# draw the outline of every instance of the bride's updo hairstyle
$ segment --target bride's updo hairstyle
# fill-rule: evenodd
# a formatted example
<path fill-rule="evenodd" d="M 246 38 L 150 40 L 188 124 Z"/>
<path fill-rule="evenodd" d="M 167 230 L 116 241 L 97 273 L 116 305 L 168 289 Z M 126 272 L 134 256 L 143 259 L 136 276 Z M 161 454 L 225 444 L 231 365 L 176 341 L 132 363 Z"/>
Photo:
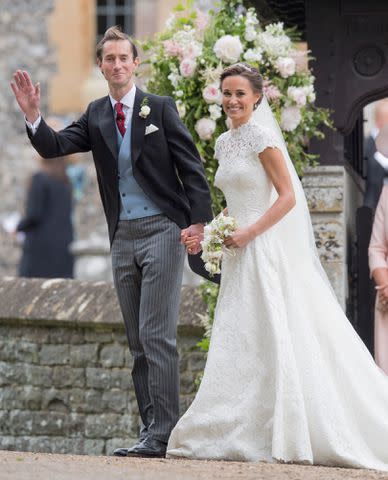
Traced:
<path fill-rule="evenodd" d="M 256 109 L 260 103 L 262 99 L 263 93 L 263 80 L 262 76 L 257 68 L 253 67 L 248 64 L 243 62 L 240 62 L 229 66 L 224 69 L 220 76 L 220 80 L 221 88 L 223 82 L 225 78 L 232 76 L 240 76 L 246 78 L 250 83 L 252 90 L 256 93 L 260 93 L 260 98 L 256 104 L 254 105 L 254 109 Z"/>

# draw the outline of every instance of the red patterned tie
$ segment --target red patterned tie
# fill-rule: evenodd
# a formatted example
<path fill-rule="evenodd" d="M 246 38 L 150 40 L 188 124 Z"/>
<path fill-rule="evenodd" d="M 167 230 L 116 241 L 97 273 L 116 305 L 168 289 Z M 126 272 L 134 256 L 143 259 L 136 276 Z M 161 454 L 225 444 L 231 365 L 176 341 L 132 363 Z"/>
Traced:
<path fill-rule="evenodd" d="M 117 103 L 116 104 L 116 120 L 117 126 L 122 136 L 124 136 L 126 131 L 125 124 L 125 116 L 123 110 L 123 104 L 119 102 Z"/>

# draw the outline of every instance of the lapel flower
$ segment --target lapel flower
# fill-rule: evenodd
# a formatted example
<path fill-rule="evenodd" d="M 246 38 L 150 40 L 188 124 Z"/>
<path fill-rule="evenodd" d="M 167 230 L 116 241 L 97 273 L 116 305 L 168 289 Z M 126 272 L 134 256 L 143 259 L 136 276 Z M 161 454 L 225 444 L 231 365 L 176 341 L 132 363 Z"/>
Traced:
<path fill-rule="evenodd" d="M 144 119 L 147 118 L 151 111 L 151 109 L 148 104 L 148 97 L 144 97 L 141 103 L 141 107 L 139 112 L 139 116 Z"/>

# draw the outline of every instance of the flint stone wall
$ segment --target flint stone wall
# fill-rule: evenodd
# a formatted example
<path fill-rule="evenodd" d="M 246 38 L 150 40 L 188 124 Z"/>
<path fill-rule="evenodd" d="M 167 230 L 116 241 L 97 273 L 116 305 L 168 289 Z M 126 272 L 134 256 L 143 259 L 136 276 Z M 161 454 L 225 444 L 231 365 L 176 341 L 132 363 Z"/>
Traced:
<path fill-rule="evenodd" d="M 110 454 L 115 447 L 131 444 L 137 438 L 138 412 L 130 374 L 132 362 L 115 293 L 111 284 L 102 282 L 94 283 L 66 280 L 50 280 L 5 278 L 0 281 L 0 449 L 10 450 L 89 454 Z M 198 293 L 193 287 L 183 287 L 178 328 L 178 343 L 180 355 L 181 387 L 181 412 L 185 411 L 192 400 L 195 389 L 195 378 L 204 366 L 204 355 L 195 347 L 203 332 L 197 313 L 204 313 L 204 306 Z"/>
<path fill-rule="evenodd" d="M 347 259 L 349 247 L 349 240 L 355 236 L 355 220 L 356 208 L 362 204 L 363 193 L 358 185 L 343 166 L 318 166 L 306 170 L 302 181 L 307 200 L 314 229 L 315 239 L 320 259 L 329 278 L 332 286 L 341 305 L 345 309 L 346 301 L 348 294 L 348 270 Z"/>

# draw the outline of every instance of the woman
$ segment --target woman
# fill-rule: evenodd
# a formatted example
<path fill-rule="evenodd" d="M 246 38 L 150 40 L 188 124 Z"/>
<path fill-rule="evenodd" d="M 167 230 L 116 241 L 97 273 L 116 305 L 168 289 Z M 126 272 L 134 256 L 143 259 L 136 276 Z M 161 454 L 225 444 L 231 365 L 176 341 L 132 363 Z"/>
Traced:
<path fill-rule="evenodd" d="M 375 332 L 374 336 L 375 358 L 376 362 L 388 376 L 388 266 L 387 262 L 388 248 L 388 185 L 385 185 L 382 190 L 377 207 L 374 220 L 371 239 L 369 247 L 369 265 L 371 274 L 376 284 L 377 291 L 375 309 Z"/>
<path fill-rule="evenodd" d="M 33 175 L 27 197 L 25 215 L 18 225 L 17 230 L 25 233 L 22 256 L 19 267 L 19 273 L 21 277 L 64 278 L 73 278 L 73 256 L 69 250 L 69 246 L 73 239 L 73 230 L 71 217 L 72 207 L 72 196 L 70 183 L 65 170 L 65 161 L 62 157 L 52 159 L 41 159 L 42 169 Z"/>
<path fill-rule="evenodd" d="M 229 214 L 237 220 L 239 228 L 225 243 L 235 249 L 235 255 L 226 255 L 223 260 L 220 291 L 207 363 L 199 390 L 191 406 L 175 427 L 170 438 L 167 452 L 169 457 L 291 462 L 388 470 L 388 381 L 379 369 L 347 319 L 337 301 L 318 259 L 307 205 L 303 191 L 274 118 L 262 93 L 262 80 L 258 71 L 246 64 L 237 64 L 225 69 L 221 77 L 224 110 L 232 122 L 232 129 L 218 137 L 215 156 L 220 160 L 215 183 L 225 194 Z M 197 239 L 186 238 L 187 249 L 195 247 Z"/>

